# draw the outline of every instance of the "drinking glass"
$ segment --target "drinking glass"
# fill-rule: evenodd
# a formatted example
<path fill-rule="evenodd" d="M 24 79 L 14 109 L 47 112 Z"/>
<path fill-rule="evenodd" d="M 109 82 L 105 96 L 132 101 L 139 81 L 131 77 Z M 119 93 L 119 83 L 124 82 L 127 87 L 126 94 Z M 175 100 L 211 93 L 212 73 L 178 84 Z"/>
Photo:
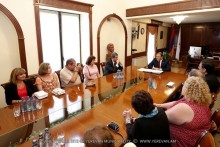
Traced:
<path fill-rule="evenodd" d="M 116 79 L 116 73 L 113 73 L 113 79 Z"/>
<path fill-rule="evenodd" d="M 37 100 L 36 103 L 36 107 L 37 109 L 41 109 L 42 107 L 42 101 L 41 100 Z"/>
<path fill-rule="evenodd" d="M 57 133 L 57 140 L 60 146 L 63 146 L 65 143 L 64 135 L 64 131 L 63 130 L 59 130 Z"/>
<path fill-rule="evenodd" d="M 154 89 L 157 89 L 157 83 L 154 79 L 152 84 Z"/>
<path fill-rule="evenodd" d="M 20 105 L 15 105 L 13 109 L 14 118 L 15 117 L 19 117 L 20 115 Z"/>

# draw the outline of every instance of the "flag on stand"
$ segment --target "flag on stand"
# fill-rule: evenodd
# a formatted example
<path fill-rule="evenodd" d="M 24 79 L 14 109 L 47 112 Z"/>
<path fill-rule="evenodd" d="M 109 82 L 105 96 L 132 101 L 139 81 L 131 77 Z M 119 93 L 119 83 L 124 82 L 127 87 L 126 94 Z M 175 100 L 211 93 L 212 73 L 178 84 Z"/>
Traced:
<path fill-rule="evenodd" d="M 172 58 L 173 58 L 174 52 L 174 36 L 175 34 L 174 29 L 174 25 L 173 23 L 171 30 L 170 40 L 169 44 L 169 48 L 168 52 L 171 57 Z"/>
<path fill-rule="evenodd" d="M 181 47 L 181 28 L 180 26 L 178 37 L 177 46 L 175 58 L 178 60 L 179 60 L 179 56 Z"/>

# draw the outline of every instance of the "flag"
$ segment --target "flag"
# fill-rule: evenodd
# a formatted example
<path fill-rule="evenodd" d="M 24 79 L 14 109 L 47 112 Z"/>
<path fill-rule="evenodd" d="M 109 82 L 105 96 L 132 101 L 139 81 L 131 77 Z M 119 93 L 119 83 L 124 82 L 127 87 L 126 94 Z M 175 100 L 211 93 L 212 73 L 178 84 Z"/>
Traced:
<path fill-rule="evenodd" d="M 168 52 L 171 57 L 172 58 L 174 54 L 174 36 L 175 34 L 174 29 L 174 25 L 172 25 L 171 32 L 169 45 L 169 49 Z"/>
<path fill-rule="evenodd" d="M 181 28 L 180 26 L 178 37 L 177 46 L 175 58 L 178 60 L 179 60 L 179 56 L 181 47 Z"/>

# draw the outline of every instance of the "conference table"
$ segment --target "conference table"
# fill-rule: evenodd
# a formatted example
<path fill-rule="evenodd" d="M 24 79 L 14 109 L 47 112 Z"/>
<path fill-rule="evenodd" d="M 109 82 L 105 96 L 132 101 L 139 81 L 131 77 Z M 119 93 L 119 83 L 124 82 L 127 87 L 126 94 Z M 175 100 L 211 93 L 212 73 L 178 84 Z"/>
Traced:
<path fill-rule="evenodd" d="M 13 114 L 13 105 L 5 107 L 0 109 L 0 115 L 2 119 L 0 122 L 0 146 L 7 146 L 17 144 L 22 147 L 31 146 L 32 144 L 32 140 L 38 138 L 38 134 L 44 131 L 45 128 L 49 128 L 52 139 L 56 139 L 58 130 L 63 130 L 65 134 L 65 146 L 76 146 L 81 144 L 83 135 L 85 131 L 97 125 L 103 125 L 105 126 L 112 121 L 113 121 L 119 125 L 119 131 L 126 139 L 126 130 L 124 120 L 122 113 L 126 108 L 130 108 L 134 117 L 137 117 L 138 115 L 131 106 L 131 97 L 137 90 L 144 90 L 150 93 L 155 103 L 162 103 L 171 101 L 176 92 L 182 87 L 182 83 L 186 80 L 186 75 L 169 72 L 164 72 L 161 74 L 156 74 L 141 72 L 137 70 L 141 67 L 133 66 L 127 66 L 123 72 L 125 77 L 118 79 L 115 78 L 115 74 L 104 76 L 95 80 L 95 86 L 88 87 L 84 83 L 71 87 L 65 88 L 65 94 L 58 96 L 49 93 L 48 98 L 42 99 L 43 105 L 41 109 L 29 112 L 21 113 L 21 116 L 15 118 Z M 123 140 L 121 136 L 113 132 L 112 133 L 114 137 L 116 146 L 120 146 Z M 148 87 L 148 79 L 150 75 L 157 85 L 156 89 Z M 172 81 L 175 84 L 171 87 L 166 86 L 167 83 Z"/>

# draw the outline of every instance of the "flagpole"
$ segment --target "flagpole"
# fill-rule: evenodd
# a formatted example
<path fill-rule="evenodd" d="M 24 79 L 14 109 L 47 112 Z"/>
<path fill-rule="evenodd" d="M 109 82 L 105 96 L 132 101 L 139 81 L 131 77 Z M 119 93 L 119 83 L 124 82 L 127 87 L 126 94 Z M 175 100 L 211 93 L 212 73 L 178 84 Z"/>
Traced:
<path fill-rule="evenodd" d="M 178 37 L 177 46 L 175 58 L 179 61 L 180 59 L 179 58 L 181 47 L 181 28 L 180 26 Z"/>

